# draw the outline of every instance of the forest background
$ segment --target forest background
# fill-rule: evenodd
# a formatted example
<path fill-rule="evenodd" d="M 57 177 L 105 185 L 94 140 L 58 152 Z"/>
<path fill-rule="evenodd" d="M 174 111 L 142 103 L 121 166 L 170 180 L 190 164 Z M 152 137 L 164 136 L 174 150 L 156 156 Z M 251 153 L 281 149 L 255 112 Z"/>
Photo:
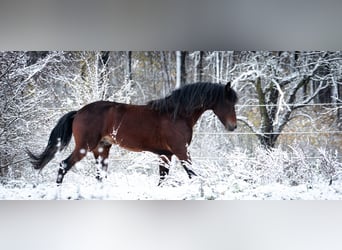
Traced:
<path fill-rule="evenodd" d="M 50 132 L 60 117 L 68 111 L 76 110 L 91 102 L 99 100 L 108 100 L 127 103 L 143 104 L 152 99 L 163 97 L 182 85 L 197 82 L 219 82 L 223 84 L 230 81 L 240 97 L 236 109 L 238 117 L 238 129 L 232 133 L 227 133 L 212 112 L 206 112 L 195 127 L 194 139 L 190 149 L 194 162 L 205 162 L 206 174 L 224 173 L 220 178 L 239 172 L 239 178 L 250 183 L 279 182 L 294 186 L 304 183 L 308 185 L 318 179 L 323 180 L 331 185 L 334 180 L 339 180 L 341 172 L 342 118 L 341 102 L 342 90 L 342 53 L 337 51 L 82 51 L 6 51 L 0 53 L 0 170 L 2 184 L 6 184 L 10 180 L 36 181 L 35 171 L 31 168 L 25 153 L 26 147 L 38 153 L 45 147 Z M 110 171 L 132 171 L 132 166 L 148 175 L 157 173 L 157 166 L 141 166 L 141 160 L 149 161 L 149 157 L 130 154 L 116 147 L 112 156 L 113 166 Z M 89 167 L 78 171 L 78 174 L 93 175 Z M 51 167 L 51 176 L 55 175 L 56 167 Z M 50 165 L 56 165 L 59 158 Z"/>

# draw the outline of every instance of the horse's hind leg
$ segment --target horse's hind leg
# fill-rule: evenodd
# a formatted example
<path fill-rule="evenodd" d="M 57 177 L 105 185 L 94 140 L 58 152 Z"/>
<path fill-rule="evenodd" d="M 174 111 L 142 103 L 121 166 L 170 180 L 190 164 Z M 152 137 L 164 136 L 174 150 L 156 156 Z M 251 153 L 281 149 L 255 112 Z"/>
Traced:
<path fill-rule="evenodd" d="M 57 179 L 57 184 L 60 185 L 63 181 L 63 179 L 66 173 L 70 170 L 73 165 L 79 161 L 85 156 L 85 152 L 84 152 L 81 150 L 75 149 L 70 156 L 61 162 L 60 165 L 58 172 Z"/>
<path fill-rule="evenodd" d="M 111 147 L 111 144 L 105 143 L 100 143 L 93 151 L 94 156 L 96 160 L 97 170 L 96 179 L 99 179 L 97 180 L 102 181 L 102 179 L 107 177 L 108 161 L 109 152 Z M 101 167 L 99 166 L 101 163 Z"/>

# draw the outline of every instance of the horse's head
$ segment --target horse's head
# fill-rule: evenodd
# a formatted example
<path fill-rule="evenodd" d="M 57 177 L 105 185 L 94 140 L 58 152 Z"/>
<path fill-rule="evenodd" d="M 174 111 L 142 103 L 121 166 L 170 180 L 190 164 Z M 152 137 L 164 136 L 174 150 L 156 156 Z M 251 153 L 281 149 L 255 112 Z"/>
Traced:
<path fill-rule="evenodd" d="M 236 93 L 231 87 L 231 85 L 229 81 L 224 88 L 224 93 L 223 98 L 220 99 L 222 100 L 218 100 L 216 105 L 214 106 L 213 111 L 217 116 L 227 130 L 232 131 L 237 128 L 237 122 L 235 110 L 235 104 L 237 103 L 238 99 Z"/>

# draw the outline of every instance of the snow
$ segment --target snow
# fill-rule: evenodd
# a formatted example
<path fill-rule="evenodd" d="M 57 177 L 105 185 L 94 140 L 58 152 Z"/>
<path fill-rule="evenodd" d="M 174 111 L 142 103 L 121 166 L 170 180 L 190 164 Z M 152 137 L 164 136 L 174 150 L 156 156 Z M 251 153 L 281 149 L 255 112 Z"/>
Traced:
<path fill-rule="evenodd" d="M 300 199 L 307 200 L 337 200 L 342 199 L 342 180 L 335 175 L 331 186 L 329 183 L 329 179 L 313 170 L 303 179 L 292 180 L 284 169 L 288 170 L 291 164 L 285 165 L 276 155 L 284 154 L 284 152 L 275 152 L 268 157 L 264 155 L 252 160 L 247 158 L 240 152 L 232 152 L 227 156 L 231 157 L 229 161 L 220 161 L 193 159 L 192 169 L 199 175 L 192 179 L 188 178 L 179 161 L 172 159 L 170 173 L 161 186 L 157 186 L 159 180 L 158 169 L 158 161 L 153 154 L 137 153 L 130 153 L 126 155 L 128 161 L 118 163 L 112 156 L 109 160 L 109 171 L 106 179 L 101 182 L 97 181 L 95 177 L 96 169 L 94 161 L 89 159 L 80 162 L 66 175 L 62 186 L 58 187 L 55 182 L 58 166 L 55 161 L 38 174 L 32 169 L 32 174 L 17 180 L 9 180 L 0 186 L 0 199 L 17 200 L 52 200 L 56 199 L 69 200 L 89 199 L 94 200 L 100 199 L 111 200 L 238 200 L 296 200 Z M 288 162 L 292 159 L 283 155 L 284 161 Z M 237 158 L 232 158 L 230 154 L 234 154 Z M 270 162 L 273 157 L 273 163 L 279 165 L 274 165 Z M 262 164 L 263 168 L 257 164 Z"/>
<path fill-rule="evenodd" d="M 124 176 L 114 173 L 107 176 L 109 177 L 101 183 L 92 178 L 79 176 L 71 182 L 66 179 L 62 186 L 58 187 L 54 182 L 40 183 L 36 185 L 19 181 L 14 181 L 9 184 L 0 187 L 0 199 L 19 200 L 51 200 L 55 199 L 70 200 L 88 199 L 95 200 L 99 199 L 118 200 L 194 200 L 237 200 L 296 200 L 300 199 L 307 200 L 337 200 L 342 199 L 342 182 L 336 182 L 329 186 L 327 183 L 316 184 L 311 187 L 303 184 L 296 186 L 292 186 L 276 183 L 256 186 L 243 181 L 232 178 L 225 180 L 221 180 L 214 184 L 200 178 L 196 178 L 182 182 L 177 182 L 168 178 L 162 187 L 157 186 L 158 180 L 157 176 L 148 176 L 138 173 L 128 176 Z"/>

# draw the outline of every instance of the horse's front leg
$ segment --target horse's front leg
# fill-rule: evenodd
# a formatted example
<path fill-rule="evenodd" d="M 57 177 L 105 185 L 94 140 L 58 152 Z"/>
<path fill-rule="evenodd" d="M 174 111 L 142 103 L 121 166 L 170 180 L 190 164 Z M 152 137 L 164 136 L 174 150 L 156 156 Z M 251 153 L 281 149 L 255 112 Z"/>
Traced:
<path fill-rule="evenodd" d="M 165 179 L 166 175 L 170 174 L 169 173 L 169 168 L 172 155 L 172 154 L 168 155 L 160 155 L 160 160 L 159 171 L 160 177 L 158 185 L 159 187 Z"/>
<path fill-rule="evenodd" d="M 197 175 L 194 171 L 189 168 L 192 164 L 190 157 L 188 158 L 190 159 L 185 160 L 181 160 L 181 163 L 183 167 L 187 173 L 190 180 L 193 176 L 197 176 Z"/>
<path fill-rule="evenodd" d="M 186 147 L 176 151 L 175 154 L 181 162 L 182 165 L 184 169 L 187 173 L 189 178 L 191 179 L 193 176 L 197 176 L 197 174 L 192 170 L 190 168 L 192 164 L 191 158 L 188 152 Z"/>

